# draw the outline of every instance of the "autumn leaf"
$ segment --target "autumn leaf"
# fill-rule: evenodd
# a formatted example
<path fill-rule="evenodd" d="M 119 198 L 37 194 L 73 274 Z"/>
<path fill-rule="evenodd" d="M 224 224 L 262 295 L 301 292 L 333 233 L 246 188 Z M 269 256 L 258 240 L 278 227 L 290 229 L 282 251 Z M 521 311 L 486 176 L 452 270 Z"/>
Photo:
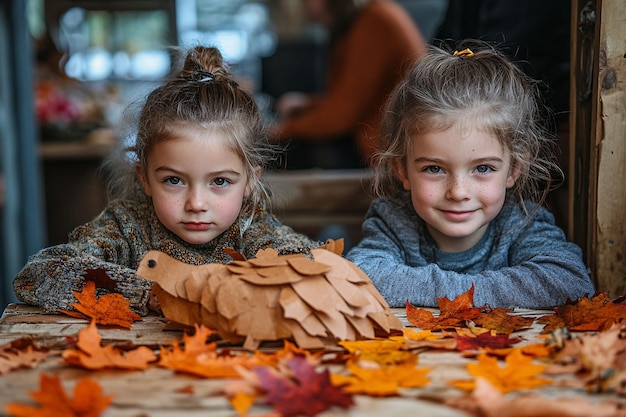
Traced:
<path fill-rule="evenodd" d="M 46 349 L 37 347 L 32 340 L 26 339 L 18 339 L 0 346 L 0 375 L 5 374 L 13 370 L 21 368 L 34 368 L 42 361 L 51 355 L 57 353 Z"/>
<path fill-rule="evenodd" d="M 626 305 L 618 304 L 611 302 L 607 293 L 598 293 L 590 299 L 587 295 L 573 302 L 569 299 L 562 307 L 555 308 L 556 316 L 545 316 L 539 319 L 538 323 L 547 325 L 542 332 L 548 333 L 559 327 L 568 327 L 570 331 L 604 331 L 622 319 L 626 318 Z"/>
<path fill-rule="evenodd" d="M 445 404 L 465 412 L 469 415 L 475 417 L 610 417 L 625 417 L 626 415 L 620 403 L 612 401 L 597 402 L 599 401 L 590 402 L 582 398 L 568 398 L 542 397 L 538 395 L 530 394 L 511 397 L 504 395 L 484 378 L 477 378 L 475 388 L 471 394 L 463 397 L 446 399 Z"/>
<path fill-rule="evenodd" d="M 545 365 L 533 364 L 533 358 L 524 355 L 521 350 L 517 349 L 505 357 L 505 367 L 499 366 L 497 358 L 484 354 L 479 355 L 476 362 L 467 364 L 467 369 L 470 374 L 476 378 L 482 377 L 489 381 L 492 385 L 502 393 L 506 393 L 523 389 L 529 389 L 551 384 L 551 380 L 537 376 L 544 371 Z M 457 388 L 470 391 L 474 389 L 475 385 L 475 380 L 452 380 L 448 382 Z"/>
<path fill-rule="evenodd" d="M 109 345 L 101 346 L 101 337 L 96 328 L 95 320 L 92 320 L 89 326 L 79 332 L 77 346 L 80 349 L 68 349 L 63 351 L 62 355 L 66 363 L 71 365 L 80 366 L 89 369 L 118 368 L 123 369 L 144 369 L 148 368 L 149 364 L 157 359 L 152 350 L 144 346 L 140 346 L 133 350 L 125 352 L 115 348 Z"/>
<path fill-rule="evenodd" d="M 289 360 L 287 364 L 290 374 L 280 373 L 274 368 L 266 366 L 257 367 L 253 369 L 259 379 L 261 388 L 264 394 L 264 401 L 271 406 L 284 417 L 288 417 L 305 415 L 311 417 L 329 409 L 333 406 L 338 406 L 342 408 L 350 408 L 354 403 L 352 395 L 345 393 L 342 389 L 331 384 L 328 368 L 320 372 L 303 357 L 296 356 Z"/>
<path fill-rule="evenodd" d="M 473 320 L 475 324 L 487 329 L 493 330 L 500 334 L 510 334 L 514 332 L 531 326 L 535 319 L 531 317 L 515 316 L 511 315 L 512 310 L 501 308 L 495 308 L 487 311 L 483 312 Z"/>
<path fill-rule="evenodd" d="M 468 336 L 455 334 L 451 335 L 457 340 L 457 349 L 461 351 L 468 350 L 475 350 L 486 347 L 498 349 L 505 348 L 520 342 L 521 338 L 510 338 L 508 334 L 493 334 L 490 332 L 486 332 L 475 336 Z"/>
<path fill-rule="evenodd" d="M 552 353 L 552 348 L 542 343 L 532 343 L 516 348 L 511 347 L 499 348 L 483 347 L 478 351 L 463 351 L 463 357 L 468 358 L 474 358 L 483 353 L 500 358 L 504 358 L 518 348 L 524 355 L 535 358 L 548 358 Z"/>
<path fill-rule="evenodd" d="M 267 353 L 257 350 L 254 351 L 255 356 L 258 360 L 260 364 L 271 366 L 277 366 L 279 362 L 282 358 L 290 358 L 297 355 L 309 358 L 311 363 L 315 363 L 319 362 L 318 356 L 324 355 L 325 351 L 320 351 L 316 354 L 315 354 L 308 350 L 300 348 L 296 345 L 287 340 L 283 340 L 283 348 L 272 353 Z"/>
<path fill-rule="evenodd" d="M 87 377 L 80 379 L 75 385 L 73 399 L 67 395 L 58 376 L 49 376 L 41 373 L 39 391 L 31 391 L 28 395 L 41 406 L 34 406 L 17 403 L 12 403 L 5 405 L 5 409 L 11 417 L 31 417 L 35 416 L 46 417 L 98 417 L 111 404 L 112 396 L 103 396 L 101 386 L 94 380 Z"/>
<path fill-rule="evenodd" d="M 184 334 L 184 345 L 181 349 L 178 343 L 171 343 L 171 350 L 161 348 L 158 366 L 207 378 L 239 378 L 237 367 L 243 367 L 248 368 L 259 365 L 260 361 L 257 357 L 242 353 L 238 355 L 234 355 L 217 352 L 217 346 L 215 342 L 207 343 L 207 338 L 216 332 L 201 325 L 195 325 L 195 335 Z"/>
<path fill-rule="evenodd" d="M 114 293 L 117 291 L 117 282 L 111 279 L 104 268 L 97 268 L 95 269 L 86 269 L 86 273 L 82 275 L 86 282 L 93 282 L 96 288 L 100 288 L 105 289 L 109 292 Z"/>
<path fill-rule="evenodd" d="M 231 405 L 240 416 L 246 415 L 248 411 L 254 403 L 258 396 L 254 394 L 250 394 L 243 392 L 238 392 L 231 397 L 229 397 L 229 401 Z"/>
<path fill-rule="evenodd" d="M 576 335 L 569 340 L 565 340 L 562 349 L 552 357 L 552 365 L 546 369 L 546 373 L 553 374 L 563 373 L 576 375 L 581 387 L 585 387 L 591 392 L 619 391 L 624 389 L 626 381 L 626 342 L 623 335 L 626 330 L 626 323 L 622 323 L 602 332 L 591 334 Z"/>
<path fill-rule="evenodd" d="M 406 306 L 406 313 L 407 319 L 410 323 L 423 330 L 442 330 L 465 326 L 467 321 L 472 320 L 479 316 L 484 307 L 473 307 L 473 299 L 474 287 L 473 283 L 470 289 L 451 300 L 447 298 L 437 298 L 440 312 L 438 317 L 426 309 L 414 307 L 407 299 Z"/>
<path fill-rule="evenodd" d="M 130 328 L 133 322 L 142 318 L 129 308 L 130 302 L 118 293 L 112 293 L 103 295 L 98 298 L 96 296 L 96 284 L 92 281 L 87 281 L 82 292 L 75 291 L 74 295 L 79 302 L 71 305 L 81 313 L 77 313 L 72 311 L 62 310 L 63 313 L 76 317 L 82 318 L 87 317 L 94 319 L 98 324 L 107 325 L 117 325 L 126 328 Z"/>
<path fill-rule="evenodd" d="M 398 395 L 398 388 L 409 388 L 422 387 L 426 385 L 430 382 L 426 376 L 431 368 L 416 368 L 418 355 L 411 355 L 410 359 L 396 365 L 367 368 L 359 366 L 355 361 L 348 361 L 346 368 L 352 375 L 332 374 L 331 379 L 333 385 L 343 387 L 344 391 L 354 394 L 362 394 L 374 396 L 387 396 Z"/>

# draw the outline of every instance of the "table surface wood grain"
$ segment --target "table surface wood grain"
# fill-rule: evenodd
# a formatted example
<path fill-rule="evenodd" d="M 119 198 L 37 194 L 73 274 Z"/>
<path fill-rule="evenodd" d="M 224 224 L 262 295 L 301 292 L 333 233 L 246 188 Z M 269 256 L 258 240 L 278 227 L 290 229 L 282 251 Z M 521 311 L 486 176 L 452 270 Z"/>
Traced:
<path fill-rule="evenodd" d="M 68 393 L 73 383 L 86 375 L 98 381 L 107 395 L 114 395 L 113 402 L 102 416 L 129 417 L 192 417 L 237 416 L 220 389 L 229 381 L 224 379 L 206 379 L 178 373 L 155 365 L 144 371 L 105 370 L 92 371 L 65 365 L 59 356 L 51 356 L 33 369 L 19 369 L 0 376 L 0 416 L 7 416 L 4 405 L 9 402 L 33 403 L 28 392 L 39 389 L 39 375 L 43 373 L 59 375 Z M 454 379 L 471 379 L 465 367 L 471 359 L 465 358 L 458 352 L 439 350 L 426 350 L 419 353 L 418 367 L 432 368 L 427 375 L 431 382 L 423 388 L 402 390 L 399 396 L 380 398 L 359 395 L 355 397 L 355 406 L 346 410 L 335 408 L 319 415 L 323 417 L 356 416 L 404 417 L 409 416 L 450 417 L 467 416 L 462 412 L 442 404 L 443 399 L 464 395 L 461 391 L 448 385 L 448 381 Z M 61 350 L 71 346 L 71 340 L 89 323 L 85 320 L 62 315 L 43 314 L 38 308 L 21 304 L 10 304 L 0 319 L 0 345 L 21 338 L 31 338 L 40 346 Z M 164 317 L 148 316 L 133 324 L 130 330 L 98 327 L 104 343 L 121 345 L 128 344 L 149 346 L 158 352 L 159 347 L 182 338 L 184 331 L 172 328 Z M 604 401 L 608 396 L 593 395 L 579 390 L 550 386 L 532 391 L 536 394 L 551 397 L 584 397 L 590 401 Z M 523 339 L 521 344 L 537 342 L 543 326 L 535 325 L 512 335 Z M 268 407 L 255 406 L 249 412 L 250 416 L 266 414 L 271 411 Z M 523 310 L 516 313 L 537 318 L 549 312 Z M 405 326 L 409 326 L 404 309 L 392 309 Z"/>

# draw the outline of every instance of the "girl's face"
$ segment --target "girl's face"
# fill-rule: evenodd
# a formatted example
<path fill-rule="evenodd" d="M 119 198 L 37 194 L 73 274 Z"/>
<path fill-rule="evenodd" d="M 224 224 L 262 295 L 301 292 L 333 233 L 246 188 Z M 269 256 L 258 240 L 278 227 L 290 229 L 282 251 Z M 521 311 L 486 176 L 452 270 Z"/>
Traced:
<path fill-rule="evenodd" d="M 147 195 L 151 197 L 157 217 L 166 228 L 188 243 L 195 244 L 204 244 L 214 239 L 230 227 L 238 217 L 245 197 L 250 193 L 244 162 L 227 147 L 223 133 L 198 129 L 179 129 L 175 139 L 163 141 L 156 144 L 147 158 L 147 166 L 137 166 L 137 173 Z"/>
<path fill-rule="evenodd" d="M 399 163 L 396 172 L 405 189 L 411 192 L 412 203 L 416 212 L 425 222 L 429 232 L 441 250 L 449 252 L 458 252 L 467 250 L 477 244 L 485 232 L 490 221 L 495 218 L 504 205 L 506 190 L 514 185 L 518 175 L 512 167 L 510 152 L 501 145 L 495 137 L 485 131 L 473 127 L 469 129 L 454 126 L 446 130 L 414 135 L 411 139 L 411 145 L 407 157 L 406 164 Z"/>

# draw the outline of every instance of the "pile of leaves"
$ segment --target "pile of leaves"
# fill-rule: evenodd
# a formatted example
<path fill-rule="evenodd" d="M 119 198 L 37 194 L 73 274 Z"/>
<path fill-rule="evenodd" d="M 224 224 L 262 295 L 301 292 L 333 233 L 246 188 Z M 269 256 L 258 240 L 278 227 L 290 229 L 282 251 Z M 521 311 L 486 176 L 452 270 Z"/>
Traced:
<path fill-rule="evenodd" d="M 620 398 L 626 395 L 626 305 L 611 302 L 605 293 L 569 302 L 539 319 L 519 315 L 510 310 L 473 305 L 473 288 L 452 300 L 439 298 L 439 314 L 406 303 L 406 318 L 414 327 L 406 327 L 402 336 L 355 341 L 340 341 L 336 348 L 313 351 L 302 349 L 285 339 L 283 346 L 270 351 L 248 351 L 220 345 L 216 332 L 201 325 L 174 342 L 155 351 L 145 346 L 122 349 L 103 343 L 97 326 L 113 325 L 129 329 L 138 318 L 129 308 L 129 303 L 117 294 L 96 295 L 95 284 L 88 281 L 73 307 L 91 322 L 77 334 L 75 346 L 56 352 L 37 347 L 33 342 L 20 339 L 0 347 L 0 375 L 25 367 L 33 368 L 50 356 L 60 356 L 65 365 L 92 370 L 95 378 L 83 378 L 74 384 L 73 394 L 67 394 L 59 376 L 40 374 L 40 388 L 29 393 L 33 404 L 9 403 L 4 410 L 11 416 L 53 415 L 58 416 L 100 416 L 115 400 L 114 395 L 104 393 L 96 379 L 96 372 L 105 369 L 121 369 L 130 372 L 156 366 L 198 378 L 224 378 L 223 394 L 237 414 L 246 415 L 252 407 L 269 408 L 280 416 L 315 416 L 327 410 L 351 408 L 355 403 L 355 395 L 380 397 L 406 396 L 435 401 L 477 417 L 582 416 L 626 416 Z M 466 371 L 471 378 L 446 381 L 460 393 L 452 398 L 420 398 L 420 388 L 428 386 L 430 369 L 419 364 L 420 353 L 433 349 L 459 353 L 468 359 Z M 534 389 L 548 385 L 572 387 L 594 393 L 610 393 L 615 400 L 591 403 L 583 399 L 547 398 L 533 393 Z M 546 325 L 538 342 L 525 341 L 514 333 L 530 328 L 534 324 Z"/>

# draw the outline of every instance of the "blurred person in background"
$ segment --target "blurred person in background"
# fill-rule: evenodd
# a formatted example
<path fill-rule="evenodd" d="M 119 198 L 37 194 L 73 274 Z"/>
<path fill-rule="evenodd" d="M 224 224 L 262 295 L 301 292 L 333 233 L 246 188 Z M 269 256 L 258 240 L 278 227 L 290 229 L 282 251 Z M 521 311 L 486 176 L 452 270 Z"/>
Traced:
<path fill-rule="evenodd" d="M 308 169 L 313 168 L 336 169 L 362 168 L 369 166 L 370 158 L 377 149 L 382 109 L 388 96 L 410 66 L 425 53 L 426 43 L 414 21 L 404 8 L 392 0 L 301 0 L 308 19 L 323 26 L 329 34 L 329 55 L 325 91 L 315 95 L 296 92 L 286 93 L 277 100 L 276 107 L 277 122 L 271 132 L 275 142 L 287 144 L 287 148 L 281 168 L 292 169 Z"/>

